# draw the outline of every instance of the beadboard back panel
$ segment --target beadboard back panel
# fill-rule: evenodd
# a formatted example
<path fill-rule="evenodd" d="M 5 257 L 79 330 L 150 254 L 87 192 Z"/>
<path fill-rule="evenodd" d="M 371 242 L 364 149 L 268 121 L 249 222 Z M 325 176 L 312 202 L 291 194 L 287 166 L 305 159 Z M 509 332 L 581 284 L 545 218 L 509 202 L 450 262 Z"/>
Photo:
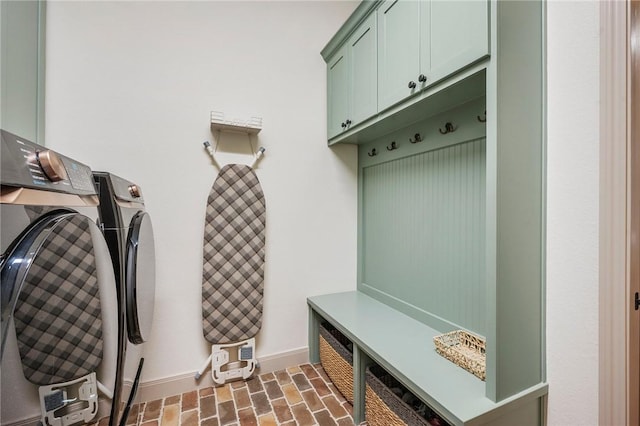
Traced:
<path fill-rule="evenodd" d="M 404 304 L 407 309 L 422 312 L 422 316 L 436 328 L 449 328 L 446 324 L 465 328 L 482 335 L 486 334 L 485 283 L 485 137 L 428 151 L 402 158 L 363 167 L 361 174 L 361 255 L 360 288 L 380 299 L 394 300 L 394 304 Z"/>

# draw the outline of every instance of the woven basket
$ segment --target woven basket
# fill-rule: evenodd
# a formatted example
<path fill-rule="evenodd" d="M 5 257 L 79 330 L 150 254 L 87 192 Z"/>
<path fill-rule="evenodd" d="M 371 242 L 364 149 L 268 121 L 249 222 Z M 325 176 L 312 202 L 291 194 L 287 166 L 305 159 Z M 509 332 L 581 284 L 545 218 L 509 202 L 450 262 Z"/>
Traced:
<path fill-rule="evenodd" d="M 432 410 L 426 407 L 425 414 L 426 418 L 422 416 L 395 394 L 392 389 L 400 390 L 403 394 L 408 391 L 393 377 L 380 367 L 375 365 L 367 368 L 366 373 L 365 414 L 368 426 L 402 426 L 406 425 L 417 426 L 426 426 L 439 425 L 444 426 L 448 424 Z"/>
<path fill-rule="evenodd" d="M 353 404 L 353 354 L 346 348 L 351 342 L 337 330 L 326 324 L 320 324 L 319 330 L 320 334 L 319 339 L 319 343 L 320 361 L 325 371 L 336 387 L 343 395 L 346 400 Z"/>
<path fill-rule="evenodd" d="M 463 330 L 457 330 L 433 337 L 437 353 L 470 372 L 479 378 L 484 381 L 486 376 L 486 367 L 485 340 L 478 336 Z"/>

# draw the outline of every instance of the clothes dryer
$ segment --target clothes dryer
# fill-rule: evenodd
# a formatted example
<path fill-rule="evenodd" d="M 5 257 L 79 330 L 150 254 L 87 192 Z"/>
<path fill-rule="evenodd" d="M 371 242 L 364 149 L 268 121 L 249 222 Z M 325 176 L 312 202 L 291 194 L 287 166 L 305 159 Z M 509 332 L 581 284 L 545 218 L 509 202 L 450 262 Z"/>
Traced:
<path fill-rule="evenodd" d="M 144 200 L 140 187 L 134 183 L 107 172 L 94 172 L 94 181 L 100 197 L 100 219 L 111 256 L 117 283 L 119 302 L 119 333 L 118 371 L 112 416 L 114 425 L 125 425 L 131 406 L 134 402 L 144 362 L 143 345 L 148 339 L 152 327 L 155 299 L 155 254 L 153 230 L 150 216 L 145 210 Z"/>
<path fill-rule="evenodd" d="M 113 267 L 106 242 L 97 224 L 99 199 L 93 183 L 91 168 L 79 162 L 5 131 L 1 131 L 0 206 L 1 228 L 0 238 L 1 326 L 1 425 L 41 420 L 44 425 L 61 426 L 93 422 L 110 415 L 116 375 L 117 347 L 117 299 Z"/>

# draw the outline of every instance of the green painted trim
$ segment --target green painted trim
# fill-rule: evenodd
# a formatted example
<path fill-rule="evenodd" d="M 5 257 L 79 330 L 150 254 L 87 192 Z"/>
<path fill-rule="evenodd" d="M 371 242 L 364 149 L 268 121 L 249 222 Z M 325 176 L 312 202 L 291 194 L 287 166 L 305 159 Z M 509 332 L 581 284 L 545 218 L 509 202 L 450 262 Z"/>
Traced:
<path fill-rule="evenodd" d="M 351 34 L 375 9 L 381 2 L 381 0 L 363 0 L 327 44 L 321 51 L 321 54 L 326 63 L 332 57 L 339 47 L 341 47 Z"/>
<path fill-rule="evenodd" d="M 353 345 L 353 379 L 354 387 L 353 392 L 354 396 L 353 415 L 354 424 L 358 425 L 366 420 L 365 417 L 366 381 L 366 367 L 371 364 L 371 358 L 357 345 Z"/>
<path fill-rule="evenodd" d="M 541 185 L 542 189 L 541 212 L 541 248 L 540 258 L 542 259 L 541 266 L 541 299 L 540 301 L 542 321 L 541 328 L 541 364 L 542 380 L 547 382 L 546 351 L 546 311 L 547 289 L 546 282 L 547 270 L 546 265 L 547 253 L 546 249 L 547 245 L 547 140 L 547 70 L 546 62 L 547 54 L 547 2 L 543 0 L 541 16 L 542 34 L 541 53 L 542 83 L 542 165 L 542 180 Z"/>
<path fill-rule="evenodd" d="M 4 88 L 8 86 L 6 72 L 2 72 L 6 67 L 5 61 L 7 40 L 9 39 L 9 32 L 7 27 L 8 21 L 7 3 L 0 0 L 0 128 L 4 129 L 3 119 L 5 112 L 3 112 L 4 96 L 3 97 Z"/>
<path fill-rule="evenodd" d="M 37 115 L 36 128 L 36 142 L 41 145 L 45 145 L 45 99 L 46 51 L 46 0 L 38 0 L 38 51 L 37 88 L 37 92 L 36 111 Z"/>
<path fill-rule="evenodd" d="M 47 10 L 47 4 L 45 0 L 38 0 L 38 81 L 37 83 L 38 87 L 36 105 L 36 110 L 38 115 L 36 123 L 36 142 L 41 145 L 45 144 L 44 136 L 45 114 L 44 106 L 45 86 L 46 64 L 45 60 L 46 56 Z"/>
<path fill-rule="evenodd" d="M 310 363 L 320 363 L 319 348 L 319 319 L 317 315 L 313 309 L 309 305 L 308 314 L 308 337 L 309 359 Z"/>
<path fill-rule="evenodd" d="M 542 80 L 545 66 L 542 51 L 542 2 L 501 2 L 498 6 L 502 18 L 526 22 L 520 26 L 518 35 L 507 33 L 500 35 L 503 52 L 498 63 L 498 118 L 497 129 L 499 166 L 497 186 L 498 216 L 496 316 L 497 339 L 500 344 L 497 349 L 496 399 L 503 399 L 543 379 L 543 340 L 544 335 L 543 266 L 545 261 L 543 257 L 544 190 L 542 183 L 544 179 L 543 95 Z M 531 57 L 525 62 L 512 58 L 515 53 L 527 52 Z"/>
<path fill-rule="evenodd" d="M 487 397 L 500 401 L 545 378 L 545 292 L 544 285 L 545 181 L 544 56 L 544 3 L 537 1 L 497 2 L 492 9 L 495 25 L 491 27 L 494 55 L 487 73 L 487 199 L 486 252 L 487 308 L 490 313 L 487 336 Z M 514 27 L 511 22 L 520 22 Z"/>

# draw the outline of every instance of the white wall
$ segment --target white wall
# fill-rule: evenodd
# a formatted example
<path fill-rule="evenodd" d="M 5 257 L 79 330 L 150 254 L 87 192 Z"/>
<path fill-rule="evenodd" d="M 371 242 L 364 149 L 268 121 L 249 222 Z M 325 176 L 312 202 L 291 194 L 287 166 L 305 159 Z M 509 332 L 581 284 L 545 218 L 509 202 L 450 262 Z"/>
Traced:
<path fill-rule="evenodd" d="M 157 257 L 157 288 L 155 320 L 143 382 L 197 371 L 210 350 L 202 336 L 201 307 L 202 238 L 206 200 L 216 173 L 201 143 L 213 139 L 209 126 L 209 111 L 220 110 L 232 117 L 247 118 L 254 115 L 263 117 L 263 130 L 253 144 L 266 146 L 266 155 L 256 169 L 267 200 L 267 237 L 264 316 L 257 349 L 258 358 L 307 346 L 306 296 L 356 288 L 356 152 L 353 146 L 326 148 L 326 106 L 325 65 L 319 52 L 355 7 L 352 2 L 49 2 L 47 12 L 46 144 L 90 165 L 94 170 L 107 170 L 140 184 L 154 225 Z M 223 138 L 218 150 L 220 163 L 252 161 L 246 138 Z"/>
<path fill-rule="evenodd" d="M 348 2 L 228 2 L 189 3 L 52 2 L 48 4 L 47 41 L 47 144 L 90 164 L 95 169 L 107 169 L 141 184 L 155 225 L 158 262 L 158 299 L 156 323 L 145 381 L 196 370 L 207 352 L 200 325 L 200 271 L 204 204 L 215 173 L 201 147 L 201 141 L 212 138 L 208 126 L 208 112 L 215 108 L 239 117 L 264 116 L 264 129 L 258 138 L 268 151 L 258 170 L 268 203 L 268 232 L 265 317 L 257 356 L 268 355 L 306 346 L 306 309 L 304 299 L 307 295 L 355 288 L 356 162 L 354 147 L 326 148 L 324 64 L 318 53 L 355 6 Z M 598 2 L 548 2 L 548 233 L 547 328 L 550 425 L 597 425 L 598 317 L 598 53 Z M 219 152 L 244 151 L 244 144 L 223 142 Z M 249 156 L 226 154 L 220 158 L 249 161 Z"/>
<path fill-rule="evenodd" d="M 597 2 L 579 2 L 549 1 L 548 6 L 548 160 L 547 289 L 547 362 L 549 389 L 549 425 L 598 425 L 598 260 L 599 144 L 599 6 Z"/>

